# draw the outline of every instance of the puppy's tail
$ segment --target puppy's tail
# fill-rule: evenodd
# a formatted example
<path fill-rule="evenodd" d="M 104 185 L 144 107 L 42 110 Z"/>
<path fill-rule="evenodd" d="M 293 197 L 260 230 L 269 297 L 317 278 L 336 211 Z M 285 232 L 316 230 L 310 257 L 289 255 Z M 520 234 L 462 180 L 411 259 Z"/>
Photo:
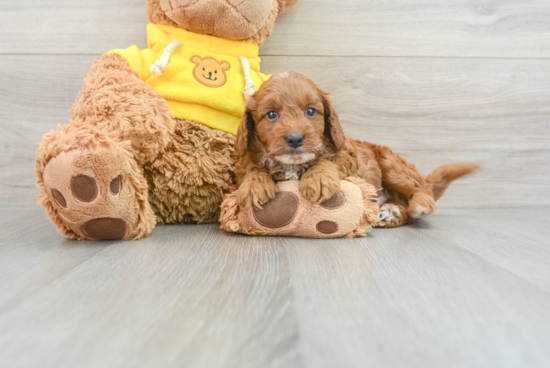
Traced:
<path fill-rule="evenodd" d="M 436 201 L 440 198 L 451 183 L 453 181 L 461 177 L 471 173 L 479 169 L 478 165 L 470 163 L 463 163 L 459 164 L 453 164 L 441 166 L 434 170 L 432 173 L 425 177 L 425 179 L 430 186 L 433 192 Z"/>

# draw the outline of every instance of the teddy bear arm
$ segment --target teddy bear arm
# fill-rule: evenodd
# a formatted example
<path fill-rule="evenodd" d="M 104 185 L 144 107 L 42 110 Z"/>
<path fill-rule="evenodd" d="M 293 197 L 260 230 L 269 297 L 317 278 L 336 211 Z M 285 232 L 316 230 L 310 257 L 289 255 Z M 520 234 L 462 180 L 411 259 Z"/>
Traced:
<path fill-rule="evenodd" d="M 141 79 L 124 58 L 118 55 L 103 55 L 101 59 L 94 63 L 83 83 L 83 87 L 70 111 L 73 118 L 107 131 L 115 131 L 121 140 L 130 141 L 136 161 L 142 164 L 152 161 L 162 152 L 168 143 L 175 126 L 175 119 L 173 114 L 169 109 L 166 100 L 150 86 Z"/>

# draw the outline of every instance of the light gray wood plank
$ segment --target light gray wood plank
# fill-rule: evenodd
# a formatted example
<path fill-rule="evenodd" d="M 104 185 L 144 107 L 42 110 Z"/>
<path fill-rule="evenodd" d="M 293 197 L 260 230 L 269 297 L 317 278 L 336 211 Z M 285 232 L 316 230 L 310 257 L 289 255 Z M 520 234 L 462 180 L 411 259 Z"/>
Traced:
<path fill-rule="evenodd" d="M 442 211 L 439 215 L 422 222 L 421 226 L 431 233 L 435 233 L 445 239 L 451 240 L 457 245 L 513 273 L 550 292 L 550 247 L 548 246 L 550 237 L 550 229 L 546 224 L 545 212 L 533 210 L 501 209 L 482 211 L 461 210 L 447 211 Z"/>
<path fill-rule="evenodd" d="M 13 222 L 9 231 L 2 227 L 0 241 L 0 345 L 0 361 L 11 367 L 179 367 L 302 367 L 296 343 L 297 335 L 286 259 L 280 251 L 281 243 L 277 238 L 256 238 L 223 234 L 216 225 L 194 226 L 165 226 L 155 229 L 150 238 L 132 242 L 84 242 L 70 241 L 57 234 L 43 213 L 36 213 L 24 223 Z"/>
<path fill-rule="evenodd" d="M 0 213 L 0 224 L 7 223 L 11 222 L 15 220 L 23 217 L 34 210 L 36 210 L 36 206 L 2 206 Z"/>
<path fill-rule="evenodd" d="M 446 232 L 448 223 L 463 224 L 463 216 L 454 216 L 456 211 L 448 210 L 443 221 L 440 213 L 424 220 L 429 226 L 417 225 L 394 229 L 374 229 L 369 238 L 348 241 L 330 240 L 321 243 L 308 239 L 283 239 L 289 261 L 304 360 L 309 367 L 527 367 L 546 367 L 550 362 L 548 350 L 550 314 L 550 294 L 542 289 L 491 262 L 463 249 L 459 240 Z M 478 231 L 472 234 L 472 242 L 498 244 L 500 239 L 490 236 L 480 236 Z M 500 256 L 513 263 L 514 259 L 509 252 Z M 541 216 L 548 212 L 531 210 Z M 479 210 L 497 215 L 501 212 Z M 513 221 L 507 220 L 507 226 L 512 226 Z M 471 210 L 459 213 L 471 214 Z"/>
<path fill-rule="evenodd" d="M 98 253 L 106 249 L 105 243 L 90 243 L 71 241 L 59 235 L 54 226 L 49 220 L 44 210 L 36 206 L 31 207 L 4 208 L 0 211 L 2 222 L 2 229 L 0 233 L 0 282 L 2 290 L 0 294 L 0 314 L 15 308 L 26 298 L 55 281 Z"/>
<path fill-rule="evenodd" d="M 128 47 L 135 44 L 141 47 L 147 47 L 146 38 L 146 0 L 100 0 L 88 1 L 54 0 L 46 2 L 37 0 L 3 0 L 0 5 L 0 54 L 98 54 L 105 53 L 112 49 Z"/>
<path fill-rule="evenodd" d="M 302 0 L 298 5 L 280 18 L 273 35 L 261 50 L 264 55 L 406 56 L 459 57 L 547 57 L 550 53 L 550 4 L 544 0 L 517 1 L 513 0 L 490 1 L 454 0 L 399 0 L 389 1 L 367 0 Z"/>
<path fill-rule="evenodd" d="M 441 207 L 474 207 L 541 206 L 550 204 L 550 168 L 547 164 L 550 158 L 550 60 L 508 60 L 405 58 L 265 57 L 263 63 L 264 72 L 295 69 L 309 76 L 325 89 L 332 92 L 335 106 L 347 136 L 387 145 L 416 165 L 426 175 L 441 164 L 469 161 L 481 163 L 485 170 L 471 178 L 455 183 L 439 203 Z M 100 55 L 68 56 L 0 56 L 0 141 L 0 204 L 33 204 L 37 195 L 34 171 L 34 154 L 43 134 L 68 121 L 67 109 L 71 106 L 90 66 Z"/>
<path fill-rule="evenodd" d="M 550 4 L 545 0 L 509 0 L 480 2 L 471 0 L 396 0 L 392 1 L 360 0 L 333 1 L 329 0 L 304 0 L 279 18 L 272 36 L 261 49 L 263 55 L 320 55 L 490 57 L 550 57 Z M 146 45 L 145 28 L 145 0 L 98 0 L 86 2 L 77 2 L 69 0 L 53 0 L 46 2 L 35 0 L 3 0 L 0 6 L 0 54 L 26 53 L 64 54 L 103 53 L 115 48 L 124 48 L 134 44 L 142 47 Z"/>
<path fill-rule="evenodd" d="M 35 208 L 24 223 L 17 219 L 0 228 L 0 359 L 8 367 L 205 367 L 388 367 L 405 368 L 451 366 L 456 367 L 547 367 L 550 362 L 550 293 L 537 285 L 550 282 L 548 273 L 538 266 L 546 262 L 546 232 L 533 232 L 548 216 L 548 209 L 517 209 L 515 213 L 523 218 L 531 216 L 542 220 L 520 228 L 504 243 L 499 232 L 518 223 L 508 210 L 442 210 L 415 225 L 396 229 L 374 229 L 367 238 L 328 240 L 250 237 L 224 233 L 215 226 L 157 226 L 150 238 L 135 242 L 70 242 L 57 234 L 42 212 Z M 490 217 L 483 230 L 472 226 L 472 221 Z M 526 240 L 532 242 L 530 251 L 518 252 Z M 530 262 L 535 266 L 529 275 L 520 275 Z M 460 228 L 470 232 L 470 239 L 457 235 Z M 6 296 L 17 294 L 17 298 L 6 304 Z M 476 243 L 485 250 L 480 254 L 472 245 Z M 508 267 L 520 256 L 517 267 Z"/>

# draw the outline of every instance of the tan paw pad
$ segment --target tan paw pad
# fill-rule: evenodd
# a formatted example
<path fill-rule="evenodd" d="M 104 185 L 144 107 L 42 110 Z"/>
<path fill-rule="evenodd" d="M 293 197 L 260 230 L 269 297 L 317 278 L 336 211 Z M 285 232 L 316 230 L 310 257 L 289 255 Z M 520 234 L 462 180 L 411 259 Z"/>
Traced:
<path fill-rule="evenodd" d="M 342 192 L 336 194 L 327 200 L 320 202 L 320 206 L 326 209 L 337 209 L 341 207 L 345 204 L 345 198 Z"/>
<path fill-rule="evenodd" d="M 118 176 L 110 182 L 110 190 L 111 194 L 116 195 L 119 193 L 121 185 L 121 175 Z"/>
<path fill-rule="evenodd" d="M 296 195 L 290 192 L 277 192 L 275 197 L 264 205 L 261 209 L 253 208 L 253 215 L 257 222 L 263 226 L 269 228 L 281 228 L 291 223 L 296 215 L 298 209 L 299 201 Z"/>
<path fill-rule="evenodd" d="M 97 219 L 93 219 L 86 222 L 82 225 L 82 230 L 92 238 L 96 240 L 121 240 L 125 237 L 127 228 L 126 224 L 123 220 L 115 218 L 99 218 Z"/>
<path fill-rule="evenodd" d="M 96 181 L 93 178 L 86 175 L 78 175 L 73 177 L 71 181 L 71 189 L 74 197 L 83 202 L 93 202 L 96 198 L 98 194 L 98 189 Z"/>
<path fill-rule="evenodd" d="M 337 232 L 338 230 L 338 225 L 336 222 L 323 220 L 325 221 L 318 222 L 316 226 L 316 227 L 318 231 L 324 234 L 332 234 Z"/>
<path fill-rule="evenodd" d="M 56 189 L 52 189 L 51 192 L 53 197 L 54 197 L 58 204 L 65 208 L 67 207 L 67 202 L 64 196 L 57 190 Z"/>

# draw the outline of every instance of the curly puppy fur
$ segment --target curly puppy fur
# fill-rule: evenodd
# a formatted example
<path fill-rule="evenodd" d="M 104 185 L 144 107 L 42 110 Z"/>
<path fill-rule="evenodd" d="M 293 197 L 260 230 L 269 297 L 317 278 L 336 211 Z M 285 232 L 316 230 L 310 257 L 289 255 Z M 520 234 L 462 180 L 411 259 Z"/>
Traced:
<path fill-rule="evenodd" d="M 350 176 L 364 179 L 378 190 L 384 188 L 390 198 L 389 202 L 383 205 L 376 227 L 395 227 L 409 223 L 414 218 L 420 218 L 434 212 L 435 201 L 439 199 L 452 181 L 477 169 L 477 164 L 461 164 L 442 166 L 426 177 L 422 176 L 415 167 L 386 147 L 346 138 L 328 94 L 306 77 L 296 72 L 282 72 L 276 74 L 257 91 L 247 103 L 246 110 L 240 125 L 237 137 L 236 152 L 239 158 L 236 166 L 237 200 L 242 207 L 249 208 L 254 206 L 259 208 L 275 195 L 275 180 L 301 179 L 299 190 L 302 196 L 312 201 L 327 200 L 340 191 L 340 180 Z M 299 136 L 299 143 L 294 139 Z"/>

